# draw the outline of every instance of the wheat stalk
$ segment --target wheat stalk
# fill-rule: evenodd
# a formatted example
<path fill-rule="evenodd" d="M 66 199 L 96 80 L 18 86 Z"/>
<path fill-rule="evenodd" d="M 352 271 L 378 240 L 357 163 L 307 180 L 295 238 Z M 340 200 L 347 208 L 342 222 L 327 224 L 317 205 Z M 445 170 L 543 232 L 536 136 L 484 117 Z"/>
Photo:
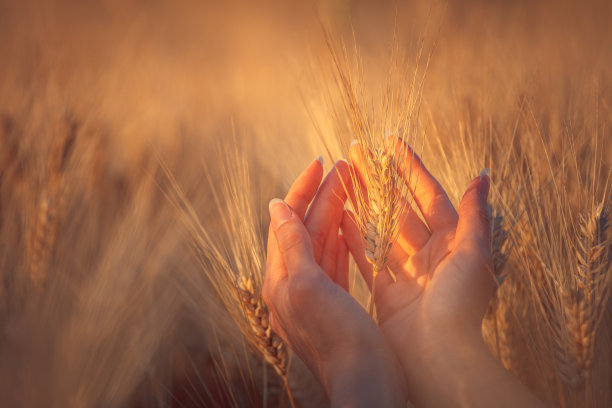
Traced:
<path fill-rule="evenodd" d="M 261 354 L 266 362 L 271 365 L 283 381 L 291 406 L 296 407 L 289 381 L 287 366 L 287 349 L 285 343 L 270 327 L 268 309 L 261 297 L 265 259 L 262 238 L 257 232 L 257 220 L 249 195 L 251 191 L 246 156 L 235 149 L 232 153 L 225 150 L 226 160 L 222 173 L 224 178 L 220 195 L 215 190 L 216 186 L 207 171 L 211 193 L 221 216 L 222 227 L 228 239 L 229 251 L 219 240 L 219 234 L 211 235 L 201 222 L 197 214 L 170 171 L 164 163 L 161 164 L 169 185 L 166 189 L 167 196 L 180 213 L 182 221 L 192 237 L 192 249 L 210 283 L 251 348 Z"/>
<path fill-rule="evenodd" d="M 254 340 L 250 342 L 254 344 L 264 357 L 267 362 L 271 365 L 284 382 L 292 408 L 296 406 L 289 383 L 287 369 L 287 351 L 285 343 L 282 340 L 271 328 L 269 322 L 269 312 L 267 307 L 261 297 L 261 292 L 255 288 L 253 280 L 249 277 L 241 276 L 238 280 L 236 287 L 243 309 L 243 311 L 248 321 Z"/>
<path fill-rule="evenodd" d="M 344 43 L 336 47 L 329 33 L 324 33 L 334 67 L 333 82 L 341 104 L 340 108 L 334 106 L 334 96 L 328 94 L 328 105 L 334 124 L 338 145 L 344 157 L 349 157 L 349 150 L 357 142 L 360 146 L 359 153 L 362 173 L 351 167 L 351 183 L 353 195 L 345 185 L 355 214 L 355 219 L 364 239 L 366 259 L 372 264 L 371 294 L 368 310 L 373 318 L 376 313 L 374 303 L 377 276 L 386 270 L 395 281 L 395 276 L 387 266 L 389 253 L 398 233 L 402 218 L 406 211 L 411 206 L 412 198 L 409 187 L 415 183 L 413 172 L 414 153 L 410 147 L 416 139 L 418 128 L 418 114 L 428 61 L 422 73 L 420 67 L 422 47 L 418 53 L 414 70 L 409 72 L 408 65 L 400 55 L 396 45 L 391 51 L 388 79 L 379 104 L 373 105 L 365 96 L 359 52 L 356 46 L 351 60 Z M 329 155 L 333 157 L 327 138 L 310 112 L 317 131 Z"/>
<path fill-rule="evenodd" d="M 571 368 L 565 371 L 564 379 L 571 385 L 576 386 L 589 379 L 593 360 L 595 342 L 599 325 L 607 307 L 612 279 L 610 269 L 612 241 L 606 234 L 608 227 L 609 209 L 602 202 L 591 211 L 590 216 L 581 216 L 579 223 L 578 242 L 576 250 L 576 261 L 575 288 L 562 292 L 562 300 L 566 332 L 565 341 L 567 350 L 571 359 Z"/>

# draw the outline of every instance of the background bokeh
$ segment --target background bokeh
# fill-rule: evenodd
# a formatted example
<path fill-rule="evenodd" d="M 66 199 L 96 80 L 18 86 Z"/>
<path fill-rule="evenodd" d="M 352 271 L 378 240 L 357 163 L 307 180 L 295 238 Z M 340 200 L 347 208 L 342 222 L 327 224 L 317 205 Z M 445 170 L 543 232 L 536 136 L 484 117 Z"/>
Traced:
<path fill-rule="evenodd" d="M 608 1 L 355 1 L 57 0 L 1 1 L 0 6 L 0 261 L 2 284 L 0 291 L 0 394 L 6 406 L 193 406 L 286 404 L 282 392 L 267 391 L 262 402 L 254 384 L 235 374 L 238 357 L 248 354 L 207 284 L 158 179 L 160 160 L 166 163 L 200 215 L 204 225 L 226 241 L 213 206 L 207 172 L 215 184 L 222 182 L 219 146 L 237 144 L 248 153 L 255 206 L 264 209 L 270 197 L 280 196 L 305 165 L 322 153 L 328 166 L 339 156 L 328 157 L 306 107 L 316 110 L 318 123 L 325 132 L 334 132 L 319 101 L 328 91 L 332 66 L 323 26 L 335 40 L 358 46 L 363 67 L 364 93 L 377 96 L 386 82 L 390 49 L 397 44 L 410 70 L 430 57 L 420 113 L 423 159 L 457 202 L 468 181 L 484 166 L 492 167 L 494 181 L 502 185 L 517 163 L 498 162 L 500 145 L 521 149 L 541 159 L 543 169 L 563 162 L 569 149 L 587 164 L 596 157 L 586 147 L 596 144 L 605 175 L 612 159 L 612 4 Z M 326 403 L 319 386 L 304 372 L 301 406 Z M 529 364 L 514 369 L 529 382 Z M 581 200 L 568 183 L 569 202 Z M 541 396 L 548 393 L 545 383 L 534 386 Z M 227 395 L 228 387 L 252 396 Z M 608 182 L 592 189 L 601 196 Z M 265 215 L 259 221 L 265 232 Z"/>

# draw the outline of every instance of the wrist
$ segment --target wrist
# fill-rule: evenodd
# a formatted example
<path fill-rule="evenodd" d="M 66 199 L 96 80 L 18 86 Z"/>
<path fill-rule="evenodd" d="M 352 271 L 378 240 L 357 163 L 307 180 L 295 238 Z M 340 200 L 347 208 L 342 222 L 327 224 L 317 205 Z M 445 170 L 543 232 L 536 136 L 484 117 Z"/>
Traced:
<path fill-rule="evenodd" d="M 539 401 L 515 378 L 501 364 L 488 350 L 480 333 L 473 330 L 449 331 L 435 338 L 430 338 L 429 347 L 422 347 L 418 357 L 413 354 L 410 360 L 402 360 L 408 386 L 408 395 L 415 405 L 424 407 L 457 406 L 526 406 L 541 406 Z"/>
<path fill-rule="evenodd" d="M 401 334 L 397 331 L 398 324 L 389 321 L 390 325 L 382 328 L 388 338 L 392 339 L 392 346 L 398 356 L 402 366 L 407 388 L 407 396 L 417 406 L 445 406 L 452 405 L 458 394 L 464 391 L 464 381 L 477 376 L 490 368 L 491 364 L 498 364 L 503 371 L 504 369 L 490 353 L 485 344 L 479 329 L 469 324 L 455 325 L 457 324 L 434 325 L 430 319 L 426 324 L 414 324 L 409 326 L 421 328 L 417 331 L 406 331 Z"/>
<path fill-rule="evenodd" d="M 401 370 L 389 355 L 381 356 L 377 353 L 363 352 L 351 355 L 347 354 L 344 361 L 334 361 L 333 368 L 328 371 L 326 388 L 327 387 L 332 407 L 364 407 L 379 406 L 383 407 L 404 406 L 406 400 L 402 391 Z"/>

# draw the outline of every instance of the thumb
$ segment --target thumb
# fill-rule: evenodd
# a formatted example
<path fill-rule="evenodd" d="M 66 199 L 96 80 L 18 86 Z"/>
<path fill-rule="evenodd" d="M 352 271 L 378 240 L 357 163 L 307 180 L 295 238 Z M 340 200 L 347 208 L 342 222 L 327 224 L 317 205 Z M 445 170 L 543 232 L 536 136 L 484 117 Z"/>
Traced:
<path fill-rule="evenodd" d="M 306 228 L 301 220 L 285 201 L 275 198 L 270 201 L 269 207 L 272 229 L 276 238 L 278 248 L 289 277 L 309 266 L 315 263 L 310 237 Z"/>
<path fill-rule="evenodd" d="M 481 254 L 490 254 L 490 242 L 491 238 L 490 219 L 487 201 L 488 194 L 490 186 L 490 170 L 485 168 L 480 172 L 480 176 L 474 179 L 466 191 L 461 201 L 459 208 L 459 217 L 456 236 L 456 242 L 460 245 L 467 245 L 473 249 L 478 248 Z"/>

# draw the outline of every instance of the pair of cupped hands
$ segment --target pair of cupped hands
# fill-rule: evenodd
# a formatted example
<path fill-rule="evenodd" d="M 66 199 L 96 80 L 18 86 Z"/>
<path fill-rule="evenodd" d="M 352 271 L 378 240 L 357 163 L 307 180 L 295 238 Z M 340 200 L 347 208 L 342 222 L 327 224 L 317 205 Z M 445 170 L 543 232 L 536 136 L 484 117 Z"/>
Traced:
<path fill-rule="evenodd" d="M 374 321 L 348 291 L 349 252 L 352 256 L 365 280 L 371 286 L 372 266 L 366 259 L 363 239 L 351 213 L 345 209 L 347 190 L 352 191 L 350 172 L 360 175 L 364 171 L 360 143 L 354 143 L 349 151 L 351 166 L 344 160 L 338 161 L 324 179 L 322 160 L 314 160 L 293 183 L 284 200 L 273 199 L 269 206 L 271 219 L 263 297 L 270 310 L 271 327 L 305 363 L 327 390 L 332 406 L 405 406 L 408 400 L 419 406 L 500 406 L 506 393 L 508 406 L 538 404 L 529 391 L 510 375 L 488 351 L 481 337 L 481 323 L 494 289 L 490 243 L 490 224 L 487 200 L 490 185 L 489 172 L 485 170 L 469 184 L 457 212 L 442 187 L 409 148 L 404 149 L 414 175 L 405 178 L 424 220 L 409 206 L 402 218 L 398 237 L 389 253 L 388 266 L 397 279 L 385 270 L 376 277 L 375 303 L 379 322 Z"/>

